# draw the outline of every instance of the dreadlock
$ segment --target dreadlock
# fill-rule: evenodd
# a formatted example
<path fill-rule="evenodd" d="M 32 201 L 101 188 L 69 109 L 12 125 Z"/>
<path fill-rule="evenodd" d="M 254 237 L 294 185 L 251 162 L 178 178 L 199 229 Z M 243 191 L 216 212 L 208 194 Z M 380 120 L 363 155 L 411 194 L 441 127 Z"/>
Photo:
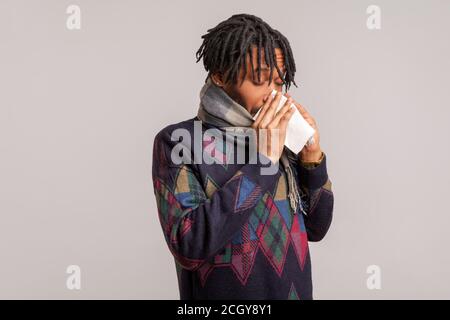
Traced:
<path fill-rule="evenodd" d="M 224 83 L 231 81 L 233 85 L 237 83 L 237 78 L 241 66 L 243 66 L 244 74 L 240 84 L 244 81 L 247 71 L 246 53 L 250 56 L 252 75 L 254 81 L 254 69 L 252 53 L 252 46 L 257 46 L 258 81 L 261 81 L 261 54 L 260 49 L 264 50 L 265 59 L 270 68 L 269 85 L 272 81 L 274 67 L 276 69 L 288 91 L 292 83 L 298 87 L 294 80 L 294 76 L 296 71 L 295 63 L 290 45 L 287 39 L 278 31 L 272 28 L 260 18 L 249 14 L 235 14 L 228 19 L 220 23 L 215 27 L 207 30 L 208 33 L 202 36 L 203 42 L 196 54 L 197 64 L 203 56 L 203 62 L 205 69 L 208 73 L 205 82 L 214 73 L 218 72 L 225 76 Z M 283 53 L 286 72 L 284 76 L 275 62 L 275 48 L 281 49 Z"/>

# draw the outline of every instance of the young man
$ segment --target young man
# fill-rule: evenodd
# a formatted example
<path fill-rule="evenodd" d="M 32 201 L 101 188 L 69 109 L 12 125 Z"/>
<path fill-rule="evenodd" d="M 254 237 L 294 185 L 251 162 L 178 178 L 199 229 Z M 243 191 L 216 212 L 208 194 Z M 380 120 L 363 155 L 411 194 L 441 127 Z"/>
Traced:
<path fill-rule="evenodd" d="M 325 153 L 321 150 L 317 123 L 309 113 L 286 92 L 289 101 L 276 113 L 283 85 L 287 90 L 294 81 L 295 65 L 289 42 L 283 35 L 255 15 L 237 14 L 222 22 L 202 37 L 204 41 L 197 53 L 197 62 L 202 59 L 208 75 L 200 94 L 200 106 L 196 117 L 167 127 L 160 131 L 155 138 L 153 154 L 153 181 L 159 216 L 166 242 L 175 259 L 181 299 L 313 299 L 313 292 L 308 241 L 321 241 L 331 225 L 334 198 L 327 172 Z M 314 143 L 306 145 L 297 155 L 284 146 L 286 128 L 294 110 L 289 107 L 293 102 L 302 115 L 315 130 Z M 244 163 L 237 161 L 230 150 L 235 147 L 235 141 L 226 139 L 230 133 L 239 134 L 243 128 L 258 132 L 266 131 L 266 135 L 257 135 L 257 160 L 253 161 L 248 141 L 243 144 L 246 156 Z M 272 174 L 261 174 L 268 164 L 277 166 Z M 273 89 L 279 92 L 274 98 L 270 94 Z M 255 121 L 252 117 L 262 108 Z M 274 136 L 279 143 L 273 143 Z"/>

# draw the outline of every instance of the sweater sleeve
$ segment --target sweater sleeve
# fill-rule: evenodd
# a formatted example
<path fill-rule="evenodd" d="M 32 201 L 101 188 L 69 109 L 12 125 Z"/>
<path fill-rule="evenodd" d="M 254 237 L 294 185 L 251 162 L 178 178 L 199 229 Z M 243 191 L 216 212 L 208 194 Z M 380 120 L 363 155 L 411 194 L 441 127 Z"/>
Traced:
<path fill-rule="evenodd" d="M 261 175 L 260 170 L 265 159 L 259 161 L 255 164 L 245 164 L 225 183 L 208 197 L 206 190 L 207 186 L 203 187 L 198 178 L 197 166 L 188 164 L 173 164 L 170 156 L 173 144 L 168 135 L 162 131 L 155 137 L 153 149 L 152 177 L 159 218 L 165 239 L 172 254 L 180 265 L 185 269 L 194 270 L 220 250 L 246 222 L 255 206 L 267 190 L 272 187 L 279 177 L 280 173 L 269 175 Z"/>
<path fill-rule="evenodd" d="M 332 190 L 332 185 L 327 172 L 326 161 L 326 156 L 324 153 L 322 159 L 319 164 L 311 165 L 307 165 L 299 163 L 297 165 L 301 190 L 304 195 L 304 200 L 307 204 L 306 215 L 304 213 L 303 215 L 309 241 L 314 242 L 322 240 L 328 231 L 332 221 L 333 214 L 334 196 Z"/>

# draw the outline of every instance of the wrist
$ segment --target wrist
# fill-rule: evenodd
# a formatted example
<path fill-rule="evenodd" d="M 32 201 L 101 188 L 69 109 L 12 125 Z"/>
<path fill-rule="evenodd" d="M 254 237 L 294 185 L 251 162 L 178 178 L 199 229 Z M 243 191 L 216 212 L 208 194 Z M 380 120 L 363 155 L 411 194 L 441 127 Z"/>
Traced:
<path fill-rule="evenodd" d="M 321 161 L 324 155 L 322 150 L 319 149 L 319 150 L 312 152 L 301 152 L 300 155 L 300 161 L 304 163 L 316 163 Z"/>

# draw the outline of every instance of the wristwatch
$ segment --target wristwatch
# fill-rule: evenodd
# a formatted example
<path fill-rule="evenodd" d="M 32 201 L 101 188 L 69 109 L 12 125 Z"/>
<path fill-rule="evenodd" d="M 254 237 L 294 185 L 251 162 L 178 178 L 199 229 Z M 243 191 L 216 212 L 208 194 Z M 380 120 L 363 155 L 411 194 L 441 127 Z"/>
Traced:
<path fill-rule="evenodd" d="M 323 160 L 324 156 L 325 155 L 323 151 L 322 152 L 320 159 L 316 161 L 304 161 L 300 160 L 301 165 L 307 168 L 314 168 L 320 164 Z"/>

